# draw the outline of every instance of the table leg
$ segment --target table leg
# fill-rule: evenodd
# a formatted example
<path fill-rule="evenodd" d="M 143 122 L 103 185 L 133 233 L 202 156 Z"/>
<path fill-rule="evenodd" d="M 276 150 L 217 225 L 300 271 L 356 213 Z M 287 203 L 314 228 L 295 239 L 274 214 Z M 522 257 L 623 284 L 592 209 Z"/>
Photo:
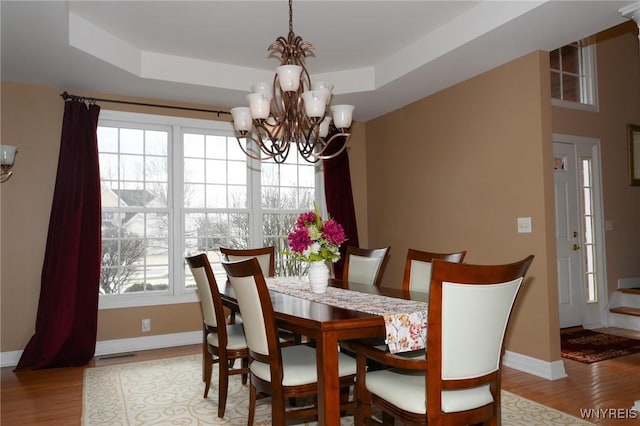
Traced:
<path fill-rule="evenodd" d="M 316 342 L 317 360 L 318 386 L 318 425 L 335 426 L 340 424 L 340 399 L 339 384 L 338 361 L 338 340 L 336 334 L 330 332 L 321 334 Z"/>

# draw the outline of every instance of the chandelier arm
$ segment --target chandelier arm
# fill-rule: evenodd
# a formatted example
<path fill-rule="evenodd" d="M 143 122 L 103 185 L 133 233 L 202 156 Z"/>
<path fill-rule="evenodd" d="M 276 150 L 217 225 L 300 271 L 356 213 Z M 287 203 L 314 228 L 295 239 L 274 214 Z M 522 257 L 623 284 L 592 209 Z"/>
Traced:
<path fill-rule="evenodd" d="M 340 132 L 333 135 L 323 144 L 323 148 L 312 155 L 316 158 L 324 160 L 329 159 L 335 158 L 345 150 L 347 146 L 347 143 L 350 137 L 350 133 L 346 133 Z M 323 154 L 332 142 L 339 136 L 342 136 L 346 138 L 342 147 L 335 153 L 327 155 L 323 155 Z"/>
<path fill-rule="evenodd" d="M 275 155 L 268 155 L 265 157 L 261 156 L 257 156 L 251 152 L 246 149 L 242 144 L 241 139 L 250 140 L 257 144 L 259 146 L 261 145 L 257 140 L 252 137 L 248 135 L 241 136 L 236 136 L 236 140 L 238 141 L 238 145 L 245 155 L 255 160 L 261 161 L 265 161 L 275 157 Z"/>

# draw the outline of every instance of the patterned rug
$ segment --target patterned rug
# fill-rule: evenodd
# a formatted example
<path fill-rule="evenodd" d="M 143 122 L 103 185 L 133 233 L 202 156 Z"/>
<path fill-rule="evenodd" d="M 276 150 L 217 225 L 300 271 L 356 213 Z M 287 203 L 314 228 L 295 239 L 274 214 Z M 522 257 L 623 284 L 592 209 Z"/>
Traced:
<path fill-rule="evenodd" d="M 637 340 L 624 337 L 596 332 L 589 330 L 576 330 L 576 331 L 561 332 L 561 356 L 565 358 L 587 363 L 591 363 L 640 352 L 640 340 Z"/>
<path fill-rule="evenodd" d="M 204 384 L 201 379 L 201 355 L 190 355 L 181 357 L 92 368 L 86 369 L 84 378 L 82 426 L 182 425 L 246 425 L 249 395 L 247 386 L 241 386 L 239 375 L 230 377 L 227 407 L 224 419 L 217 418 L 217 386 L 212 384 L 208 399 L 203 399 Z M 578 418 L 550 408 L 503 390 L 502 403 L 502 425 L 507 426 L 538 426 L 594 425 Z M 255 425 L 271 425 L 269 398 L 258 401 Z M 344 417 L 340 425 L 353 425 L 353 417 Z M 213 383 L 217 383 L 217 368 L 214 367 Z M 316 425 L 315 421 L 303 425 Z"/>

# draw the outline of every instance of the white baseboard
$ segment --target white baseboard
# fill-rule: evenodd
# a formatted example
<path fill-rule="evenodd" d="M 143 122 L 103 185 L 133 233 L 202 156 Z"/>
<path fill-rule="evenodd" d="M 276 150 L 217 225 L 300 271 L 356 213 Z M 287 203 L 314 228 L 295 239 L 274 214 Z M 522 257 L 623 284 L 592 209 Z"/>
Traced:
<path fill-rule="evenodd" d="M 555 380 L 567 377 L 562 360 L 554 361 L 553 362 L 543 361 L 532 357 L 509 351 L 505 351 L 505 354 L 503 358 L 503 365 L 512 368 L 549 380 Z"/>
<path fill-rule="evenodd" d="M 100 341 L 96 343 L 95 356 L 99 356 L 124 353 L 145 350 L 188 345 L 202 343 L 202 331 L 189 332 L 159 335 L 139 337 L 134 338 Z M 16 366 L 21 356 L 23 351 L 0 352 L 0 367 L 11 367 Z"/>
<path fill-rule="evenodd" d="M 8 352 L 0 352 L 0 367 L 12 367 L 16 366 L 19 361 L 23 351 L 12 351 Z"/>

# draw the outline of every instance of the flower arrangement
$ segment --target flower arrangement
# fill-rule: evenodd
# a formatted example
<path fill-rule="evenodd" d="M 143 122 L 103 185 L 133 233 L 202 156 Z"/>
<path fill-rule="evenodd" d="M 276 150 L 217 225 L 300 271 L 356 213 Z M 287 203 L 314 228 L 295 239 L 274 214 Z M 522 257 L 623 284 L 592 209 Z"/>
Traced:
<path fill-rule="evenodd" d="M 330 261 L 333 263 L 337 262 L 341 256 L 339 250 L 340 245 L 346 240 L 343 227 L 330 217 L 326 220 L 322 219 L 319 213 L 317 204 L 314 203 L 314 212 L 306 212 L 301 214 L 297 219 L 294 230 L 288 236 L 288 241 L 291 251 L 287 252 L 294 258 L 309 262 L 320 261 Z"/>

